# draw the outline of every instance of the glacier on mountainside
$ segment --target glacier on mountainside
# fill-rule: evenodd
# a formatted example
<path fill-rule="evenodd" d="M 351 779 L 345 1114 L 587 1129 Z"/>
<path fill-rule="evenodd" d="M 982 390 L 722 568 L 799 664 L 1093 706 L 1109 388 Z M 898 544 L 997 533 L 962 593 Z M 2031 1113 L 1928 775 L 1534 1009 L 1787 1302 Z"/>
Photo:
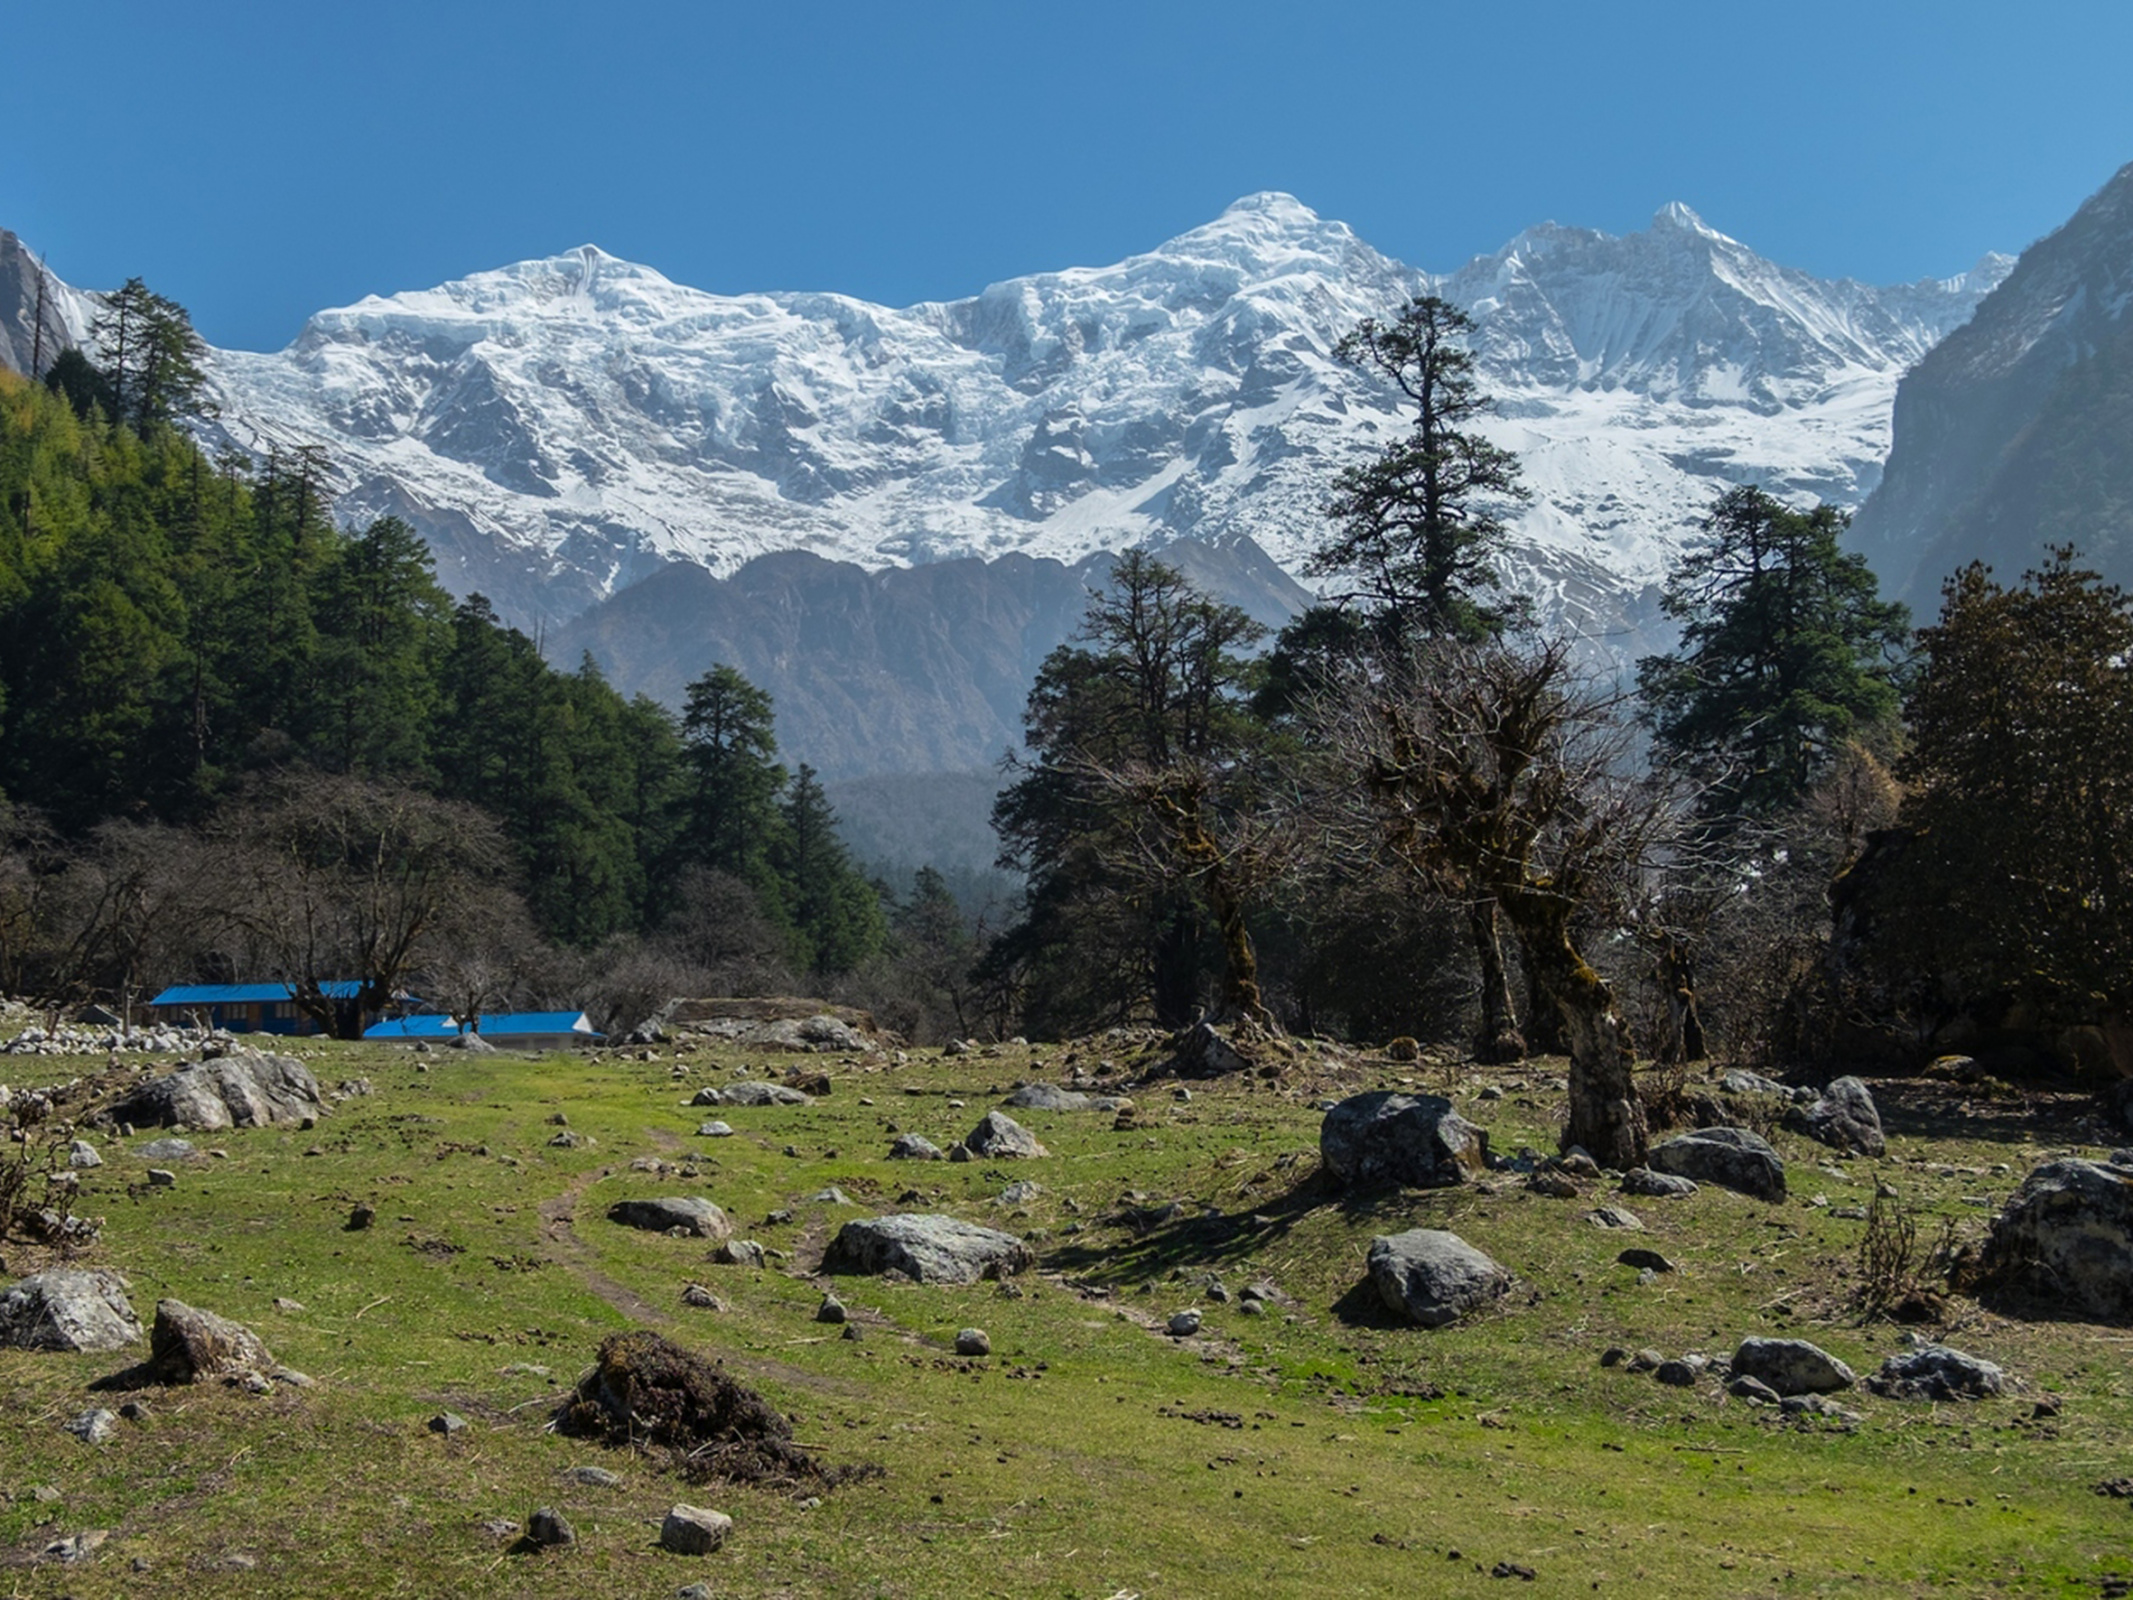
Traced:
<path fill-rule="evenodd" d="M 1969 312 L 2012 263 L 1990 256 L 1964 277 L 1885 288 L 1821 280 L 1768 262 L 1675 204 L 1627 237 L 1546 224 L 1440 278 L 1394 261 L 1285 194 L 1258 194 L 1143 256 L 1003 282 L 965 300 L 892 309 L 829 293 L 710 295 L 589 247 L 317 314 L 282 352 L 213 352 L 217 443 L 255 452 L 317 443 L 333 458 L 341 519 L 400 513 L 429 537 L 449 588 L 487 593 L 514 621 L 559 621 L 674 560 L 726 575 L 768 552 L 797 549 L 874 568 L 1018 552 L 1067 560 L 1147 541 L 1248 535 L 1294 573 L 1322 537 L 1329 477 L 1404 429 L 1393 395 L 1333 359 L 1339 337 L 1413 293 L 1439 292 L 1475 315 L 1482 379 L 1500 400 L 1484 431 L 1522 457 L 1534 499 L 1515 516 L 1506 576 L 1557 621 L 1634 644 L 1666 572 L 1716 493 L 1742 481 L 1854 507 L 1879 478 L 1897 377 Z"/>

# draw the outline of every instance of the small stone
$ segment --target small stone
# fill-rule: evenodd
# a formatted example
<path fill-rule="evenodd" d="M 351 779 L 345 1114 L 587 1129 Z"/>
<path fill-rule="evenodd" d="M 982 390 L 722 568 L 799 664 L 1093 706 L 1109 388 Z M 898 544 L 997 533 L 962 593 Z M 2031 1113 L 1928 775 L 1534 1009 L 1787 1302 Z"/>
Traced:
<path fill-rule="evenodd" d="M 363 1231 L 373 1226 L 376 1218 L 375 1208 L 366 1204 L 357 1204 L 352 1209 L 343 1231 Z"/>
<path fill-rule="evenodd" d="M 1732 1379 L 1727 1386 L 1728 1393 L 1738 1398 L 1761 1404 L 1778 1404 L 1781 1398 L 1775 1390 L 1758 1378 L 1746 1374 Z"/>
<path fill-rule="evenodd" d="M 842 1324 L 846 1322 L 848 1314 L 846 1306 L 834 1295 L 825 1293 L 815 1315 L 815 1320 L 820 1323 L 831 1324 Z"/>
<path fill-rule="evenodd" d="M 714 1119 L 700 1124 L 696 1131 L 699 1137 L 712 1138 L 731 1137 L 735 1130 L 723 1120 Z"/>
<path fill-rule="evenodd" d="M 716 1294 L 704 1286 L 694 1283 L 689 1283 L 684 1288 L 681 1295 L 683 1303 L 693 1308 L 716 1311 L 725 1310 L 725 1305 Z"/>
<path fill-rule="evenodd" d="M 119 1415 L 126 1420 L 138 1423 L 144 1423 L 152 1419 L 152 1413 L 147 1403 L 137 1400 L 124 1402 L 119 1409 Z"/>
<path fill-rule="evenodd" d="M 89 1169 L 100 1167 L 103 1163 L 101 1155 L 91 1144 L 84 1140 L 77 1139 L 70 1144 L 67 1158 L 69 1167 L 75 1169 Z"/>
<path fill-rule="evenodd" d="M 1167 1330 L 1173 1337 L 1182 1338 L 1192 1336 L 1200 1330 L 1203 1318 L 1201 1313 L 1195 1309 L 1185 1309 L 1174 1314 L 1168 1319 Z"/>
<path fill-rule="evenodd" d="M 864 1338 L 863 1328 L 860 1324 L 853 1322 L 848 1322 L 842 1327 L 841 1338 L 848 1342 L 862 1342 Z"/>
<path fill-rule="evenodd" d="M 660 1542 L 663 1547 L 677 1553 L 695 1555 L 712 1553 L 720 1547 L 733 1528 L 732 1517 L 720 1512 L 677 1503 L 668 1511 L 662 1524 Z"/>
<path fill-rule="evenodd" d="M 63 1424 L 64 1429 L 90 1445 L 101 1445 L 113 1436 L 117 1420 L 116 1414 L 105 1408 L 93 1408 L 79 1414 Z"/>
<path fill-rule="evenodd" d="M 1240 1302 L 1239 1307 L 1240 1314 L 1247 1316 L 1264 1316 L 1266 1312 L 1266 1307 L 1264 1302 L 1257 1300 L 1245 1300 Z"/>
<path fill-rule="evenodd" d="M 1659 1351 L 1646 1347 L 1632 1354 L 1627 1363 L 1628 1371 L 1639 1373 L 1655 1371 L 1666 1359 Z"/>
<path fill-rule="evenodd" d="M 300 1302 L 286 1297 L 276 1296 L 272 1303 L 275 1310 L 284 1314 L 303 1314 L 307 1308 Z"/>
<path fill-rule="evenodd" d="M 1661 1363 L 1653 1372 L 1654 1379 L 1660 1384 L 1672 1387 L 1688 1388 L 1694 1386 L 1698 1375 L 1698 1369 L 1685 1360 L 1673 1359 Z"/>
<path fill-rule="evenodd" d="M 574 1528 L 564 1516 L 553 1508 L 544 1506 L 536 1509 L 528 1520 L 526 1536 L 535 1546 L 556 1547 L 573 1545 L 577 1538 Z"/>
<path fill-rule="evenodd" d="M 586 1487 L 613 1489 L 619 1487 L 623 1481 L 619 1475 L 608 1469 L 597 1466 L 581 1466 L 567 1469 L 563 1475 L 567 1480 Z"/>
<path fill-rule="evenodd" d="M 1604 1369 L 1609 1369 L 1625 1364 L 1631 1353 L 1621 1346 L 1611 1346 L 1603 1351 L 1599 1359 L 1599 1365 Z"/>
<path fill-rule="evenodd" d="M 967 1357 L 980 1357 L 989 1356 L 992 1349 L 988 1334 L 982 1329 L 972 1327 L 960 1330 L 956 1336 L 955 1343 L 956 1354 Z"/>
<path fill-rule="evenodd" d="M 1618 1264 L 1655 1273 L 1666 1273 L 1678 1270 L 1671 1261 L 1656 1251 L 1640 1247 L 1633 1247 L 1620 1252 L 1617 1258 Z"/>
<path fill-rule="evenodd" d="M 63 1498 L 61 1491 L 53 1485 L 41 1484 L 33 1487 L 31 1491 L 32 1498 L 38 1502 L 46 1504 L 55 1503 Z"/>
<path fill-rule="evenodd" d="M 463 1417 L 451 1411 L 443 1411 L 430 1418 L 427 1424 L 429 1431 L 447 1436 L 455 1436 L 467 1430 L 470 1424 Z"/>
<path fill-rule="evenodd" d="M 177 1181 L 175 1173 L 167 1169 L 151 1168 L 145 1174 L 150 1187 L 173 1188 Z"/>
<path fill-rule="evenodd" d="M 1609 1230 L 1630 1231 L 1643 1231 L 1644 1226 L 1640 1219 L 1624 1208 L 1612 1206 L 1601 1206 L 1586 1214 L 1586 1220 L 1595 1225 Z"/>

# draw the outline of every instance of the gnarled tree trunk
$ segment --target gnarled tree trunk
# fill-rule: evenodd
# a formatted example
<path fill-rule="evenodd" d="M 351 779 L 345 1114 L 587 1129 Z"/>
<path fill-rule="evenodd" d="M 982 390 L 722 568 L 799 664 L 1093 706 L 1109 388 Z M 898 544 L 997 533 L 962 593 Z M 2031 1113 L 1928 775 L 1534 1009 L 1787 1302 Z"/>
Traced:
<path fill-rule="evenodd" d="M 1467 902 L 1466 916 L 1480 971 L 1480 1025 L 1475 1044 L 1476 1059 L 1485 1063 L 1503 1063 L 1524 1059 L 1528 1043 L 1519 1030 L 1501 938 L 1497 903 L 1491 898 L 1476 898 Z"/>
<path fill-rule="evenodd" d="M 1562 1139 L 1564 1149 L 1579 1145 L 1604 1167 L 1624 1170 L 1643 1164 L 1648 1148 L 1648 1125 L 1632 1079 L 1633 1051 L 1628 1028 L 1615 1009 L 1611 986 L 1582 958 L 1570 936 L 1568 902 L 1545 889 L 1520 888 L 1503 894 L 1502 903 L 1537 983 L 1552 1002 L 1568 1040 L 1571 1063 L 1569 1075 L 1569 1120 Z"/>

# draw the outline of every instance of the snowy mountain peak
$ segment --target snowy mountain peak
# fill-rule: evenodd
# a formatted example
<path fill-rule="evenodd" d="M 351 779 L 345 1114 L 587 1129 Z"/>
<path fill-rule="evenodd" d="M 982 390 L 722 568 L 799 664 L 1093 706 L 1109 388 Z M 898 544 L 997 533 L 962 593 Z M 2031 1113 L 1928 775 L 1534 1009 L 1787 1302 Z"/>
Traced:
<path fill-rule="evenodd" d="M 1626 238 L 1549 223 L 1441 278 L 1391 260 L 1288 194 L 1246 195 L 1206 224 L 1122 262 L 1015 278 L 967 299 L 895 309 L 830 294 L 710 295 L 589 246 L 317 315 L 288 351 L 213 357 L 228 441 L 244 448 L 317 442 L 344 468 L 343 517 L 397 513 L 426 531 L 450 587 L 485 592 L 512 617 L 561 619 L 672 560 L 729 574 L 756 556 L 795 548 L 875 567 L 1017 552 L 1068 560 L 1153 539 L 1250 537 L 1295 572 L 1320 540 L 1331 476 L 1405 426 L 1395 395 L 1332 358 L 1340 337 L 1419 292 L 1439 292 L 1474 315 L 1484 383 L 1502 399 L 1491 434 L 1522 457 L 1536 500 L 1519 515 L 1509 577 L 1556 616 L 1614 630 L 1642 626 L 1658 584 L 1713 496 L 1742 481 L 1853 506 L 1879 474 L 1896 376 L 1969 312 L 1986 285 L 1925 283 L 1889 290 L 1819 280 L 1766 261 L 1676 204 Z"/>

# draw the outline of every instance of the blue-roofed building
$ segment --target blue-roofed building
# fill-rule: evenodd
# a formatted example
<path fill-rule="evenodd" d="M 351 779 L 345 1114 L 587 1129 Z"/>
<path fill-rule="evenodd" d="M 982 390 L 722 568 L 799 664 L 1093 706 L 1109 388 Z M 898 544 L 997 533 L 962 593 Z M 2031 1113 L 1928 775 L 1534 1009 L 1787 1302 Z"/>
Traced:
<path fill-rule="evenodd" d="M 366 1029 L 362 1036 L 366 1041 L 410 1043 L 421 1041 L 443 1042 L 470 1030 L 486 1043 L 501 1048 L 537 1050 L 567 1048 L 595 1043 L 605 1036 L 595 1030 L 585 1012 L 483 1013 L 476 1019 L 471 1029 L 463 1028 L 459 1018 L 438 1012 L 385 1019 Z"/>
<path fill-rule="evenodd" d="M 147 1004 L 162 1019 L 182 1023 L 198 1022 L 235 1033 L 254 1032 L 289 1035 L 313 1034 L 320 1031 L 316 1021 L 303 1015 L 295 1003 L 293 987 L 286 983 L 178 985 L 165 989 Z M 328 1000 L 356 1000 L 364 986 L 359 980 L 333 980 L 319 986 Z"/>

